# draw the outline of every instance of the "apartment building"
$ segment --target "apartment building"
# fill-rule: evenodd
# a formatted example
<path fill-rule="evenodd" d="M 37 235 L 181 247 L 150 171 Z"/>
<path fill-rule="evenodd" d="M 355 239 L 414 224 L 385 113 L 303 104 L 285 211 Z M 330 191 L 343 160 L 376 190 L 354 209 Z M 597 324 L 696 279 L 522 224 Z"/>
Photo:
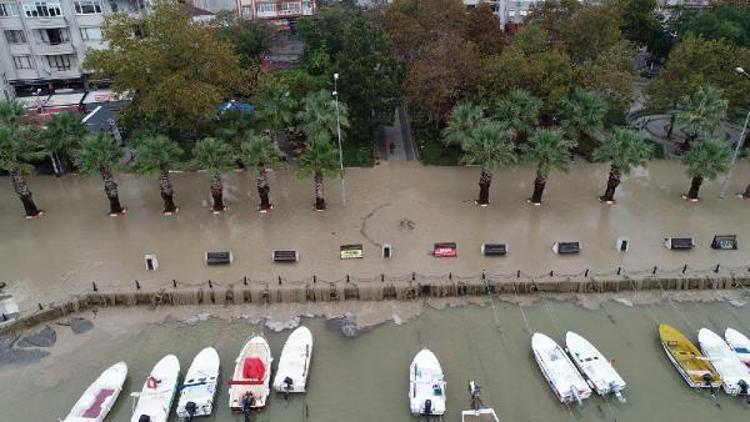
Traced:
<path fill-rule="evenodd" d="M 237 0 L 237 9 L 240 16 L 247 19 L 259 19 L 281 21 L 280 23 L 288 23 L 288 20 L 303 16 L 312 16 L 315 12 L 317 6 L 315 0 Z"/>

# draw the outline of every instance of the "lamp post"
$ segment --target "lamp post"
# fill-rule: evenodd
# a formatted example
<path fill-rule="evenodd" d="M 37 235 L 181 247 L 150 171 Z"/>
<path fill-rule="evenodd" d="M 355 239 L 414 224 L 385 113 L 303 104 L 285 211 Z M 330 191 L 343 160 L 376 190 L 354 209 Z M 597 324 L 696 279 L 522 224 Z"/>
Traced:
<path fill-rule="evenodd" d="M 732 176 L 732 172 L 737 159 L 740 152 L 744 143 L 745 136 L 747 132 L 748 126 L 750 122 L 750 110 L 747 116 L 745 122 L 735 149 L 733 157 L 728 170 L 724 181 L 721 188 L 720 195 L 720 199 L 724 199 Z M 750 75 L 741 67 L 736 67 L 734 70 L 737 74 L 750 77 Z"/>
<path fill-rule="evenodd" d="M 341 191 L 342 207 L 346 207 L 346 191 L 344 173 L 343 158 L 343 154 L 341 136 L 338 95 L 337 86 L 337 82 L 339 78 L 339 74 L 334 72 L 333 76 L 334 82 L 334 89 L 333 94 L 335 101 L 336 114 L 337 126 L 337 133 L 339 153 L 340 165 Z"/>

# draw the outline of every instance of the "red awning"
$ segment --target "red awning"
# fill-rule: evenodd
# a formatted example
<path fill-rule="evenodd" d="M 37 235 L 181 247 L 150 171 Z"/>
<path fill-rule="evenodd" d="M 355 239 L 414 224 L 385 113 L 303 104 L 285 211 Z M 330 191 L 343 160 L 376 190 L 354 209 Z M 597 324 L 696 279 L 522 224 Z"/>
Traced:
<path fill-rule="evenodd" d="M 250 382 L 250 384 L 262 384 L 264 379 L 265 367 L 263 363 L 259 358 L 252 357 L 250 358 L 246 358 L 243 363 L 243 377 L 248 379 Z"/>

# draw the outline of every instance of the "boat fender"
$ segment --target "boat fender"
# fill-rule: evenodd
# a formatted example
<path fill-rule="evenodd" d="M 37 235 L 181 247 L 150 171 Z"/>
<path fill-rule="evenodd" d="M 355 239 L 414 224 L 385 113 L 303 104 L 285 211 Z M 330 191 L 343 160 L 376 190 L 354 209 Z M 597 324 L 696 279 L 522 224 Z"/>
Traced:
<path fill-rule="evenodd" d="M 157 387 L 157 383 L 158 383 L 156 378 L 152 376 L 149 376 L 147 379 L 147 388 L 154 389 Z"/>
<path fill-rule="evenodd" d="M 192 418 L 196 413 L 197 411 L 197 407 L 196 403 L 192 401 L 188 401 L 185 406 L 186 413 Z"/>
<path fill-rule="evenodd" d="M 426 399 L 424 405 L 424 414 L 427 415 L 431 415 L 432 413 L 432 403 L 430 399 Z"/>
<path fill-rule="evenodd" d="M 139 417 L 138 422 L 150 422 L 151 420 L 150 416 L 148 415 L 143 414 Z"/>

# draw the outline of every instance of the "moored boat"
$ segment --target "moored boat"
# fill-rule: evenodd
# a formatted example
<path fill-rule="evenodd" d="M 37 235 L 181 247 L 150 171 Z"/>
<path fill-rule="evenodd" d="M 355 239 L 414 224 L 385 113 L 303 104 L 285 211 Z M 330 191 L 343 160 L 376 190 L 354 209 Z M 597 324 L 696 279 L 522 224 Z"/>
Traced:
<path fill-rule="evenodd" d="M 573 332 L 567 332 L 566 337 L 566 347 L 573 361 L 576 366 L 589 382 L 594 391 L 601 396 L 606 396 L 613 393 L 621 402 L 625 401 L 622 393 L 626 387 L 626 383 L 612 365 L 593 344 L 583 337 Z"/>
<path fill-rule="evenodd" d="M 703 355 L 699 349 L 678 330 L 670 325 L 662 323 L 659 326 L 660 341 L 670 361 L 687 384 L 693 388 L 719 388 L 722 382 L 721 378 L 709 361 Z"/>
<path fill-rule="evenodd" d="M 563 349 L 553 340 L 544 334 L 536 333 L 532 337 L 532 348 L 534 356 L 543 375 L 556 396 L 561 403 L 569 403 L 576 402 L 581 405 L 583 400 L 591 396 L 592 392 L 591 389 Z"/>
<path fill-rule="evenodd" d="M 219 373 L 220 360 L 217 351 L 212 347 L 206 347 L 199 352 L 193 360 L 186 374 L 184 382 L 179 388 L 180 394 L 176 411 L 177 415 L 180 420 L 188 420 L 198 416 L 207 416 L 211 414 L 216 393 L 216 389 Z"/>
<path fill-rule="evenodd" d="M 739 331 L 728 327 L 725 332 L 725 339 L 728 344 L 743 363 L 750 366 L 750 339 Z"/>
<path fill-rule="evenodd" d="M 750 370 L 739 358 L 724 340 L 718 335 L 712 331 L 706 328 L 701 328 L 698 333 L 698 337 L 701 349 L 706 356 L 711 362 L 723 381 L 722 387 L 725 392 L 730 395 L 748 395 L 748 388 L 750 385 Z"/>
<path fill-rule="evenodd" d="M 270 391 L 270 378 L 272 358 L 270 347 L 263 336 L 254 336 L 247 341 L 237 358 L 232 380 L 229 381 L 229 405 L 232 410 L 245 412 L 251 409 L 264 407 Z"/>
<path fill-rule="evenodd" d="M 176 390 L 180 368 L 179 361 L 175 355 L 170 354 L 162 358 L 153 368 L 144 383 L 143 388 L 138 396 L 138 400 L 131 418 L 131 422 L 167 422 Z"/>
<path fill-rule="evenodd" d="M 273 384 L 274 390 L 285 394 L 294 393 L 301 393 L 306 391 L 306 382 L 308 375 L 312 353 L 313 343 L 313 335 L 307 327 L 300 326 L 291 333 L 283 347 L 279 361 Z"/>
<path fill-rule="evenodd" d="M 492 408 L 485 406 L 480 396 L 480 385 L 475 381 L 470 381 L 468 386 L 470 397 L 470 409 L 461 411 L 461 422 L 500 422 L 500 419 Z"/>
<path fill-rule="evenodd" d="M 429 350 L 425 348 L 418 352 L 414 358 L 410 366 L 409 377 L 410 384 L 409 389 L 410 409 L 412 414 L 420 416 L 439 416 L 444 414 L 446 410 L 446 384 L 442 368 L 436 356 Z"/>
<path fill-rule="evenodd" d="M 73 407 L 68 415 L 63 422 L 99 422 L 103 421 L 111 409 L 118 397 L 121 391 L 127 375 L 128 370 L 126 362 L 118 362 L 105 370 L 99 376 L 85 391 Z"/>

